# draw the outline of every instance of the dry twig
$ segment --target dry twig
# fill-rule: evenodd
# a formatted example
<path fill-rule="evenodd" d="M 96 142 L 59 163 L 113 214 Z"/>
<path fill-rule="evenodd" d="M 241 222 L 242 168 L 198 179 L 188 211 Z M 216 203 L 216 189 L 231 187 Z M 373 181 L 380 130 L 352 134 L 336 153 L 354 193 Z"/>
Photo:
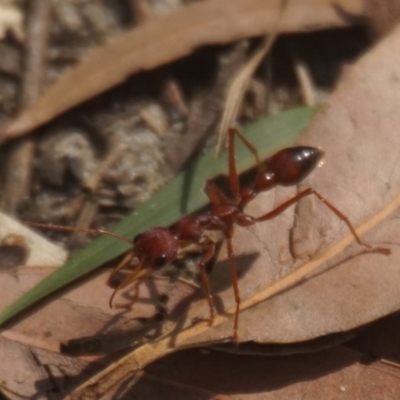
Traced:
<path fill-rule="evenodd" d="M 26 108 L 34 102 L 39 96 L 44 78 L 51 19 L 51 0 L 32 0 L 29 4 L 24 62 L 26 62 L 22 79 L 20 104 L 22 109 Z M 16 142 L 10 150 L 9 156 L 6 167 L 6 176 L 4 188 L 4 196 L 2 200 L 1 208 L 6 211 L 13 213 L 24 200 L 29 197 L 32 165 L 34 154 L 34 140 L 30 137 L 26 137 Z"/>

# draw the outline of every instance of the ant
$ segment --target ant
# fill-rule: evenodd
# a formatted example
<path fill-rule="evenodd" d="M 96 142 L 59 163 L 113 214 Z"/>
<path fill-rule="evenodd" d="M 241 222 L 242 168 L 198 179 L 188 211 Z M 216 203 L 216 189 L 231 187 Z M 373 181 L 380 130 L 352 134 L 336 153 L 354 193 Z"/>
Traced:
<path fill-rule="evenodd" d="M 33 223 L 34 226 L 63 230 L 72 230 L 80 232 L 105 234 L 117 237 L 130 243 L 133 247 L 110 275 L 110 280 L 119 271 L 136 259 L 137 263 L 134 268 L 115 289 L 110 299 L 110 308 L 117 292 L 135 281 L 135 290 L 134 303 L 138 294 L 138 283 L 154 271 L 176 260 L 179 250 L 195 243 L 205 250 L 198 264 L 202 283 L 210 311 L 209 324 L 212 325 L 215 315 L 214 305 L 206 272 L 206 265 L 214 256 L 216 244 L 207 236 L 206 231 L 221 231 L 226 240 L 236 306 L 233 329 L 233 339 L 237 344 L 240 306 L 241 301 L 240 297 L 235 257 L 232 244 L 235 225 L 248 226 L 274 218 L 306 196 L 313 195 L 324 204 L 345 223 L 356 241 L 367 249 L 386 254 L 390 253 L 390 249 L 374 247 L 360 239 L 348 218 L 320 194 L 311 187 L 300 192 L 276 208 L 258 217 L 251 216 L 244 213 L 244 207 L 260 193 L 271 189 L 276 186 L 293 186 L 300 182 L 316 167 L 323 155 L 322 151 L 313 147 L 300 146 L 288 148 L 279 151 L 266 160 L 261 162 L 256 148 L 236 128 L 230 128 L 228 138 L 228 178 L 232 199 L 227 199 L 212 180 L 206 181 L 205 190 L 211 204 L 210 210 L 194 213 L 186 216 L 170 227 L 154 227 L 136 236 L 132 241 L 124 237 L 101 230 L 89 229 L 79 229 Z M 255 157 L 257 171 L 253 185 L 241 189 L 235 162 L 235 136 L 239 138 Z"/>

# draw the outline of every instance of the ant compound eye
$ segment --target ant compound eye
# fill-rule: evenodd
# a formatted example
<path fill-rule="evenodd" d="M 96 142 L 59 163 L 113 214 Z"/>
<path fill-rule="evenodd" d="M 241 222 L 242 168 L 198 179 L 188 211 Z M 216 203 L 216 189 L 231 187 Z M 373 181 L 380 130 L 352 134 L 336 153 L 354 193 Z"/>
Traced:
<path fill-rule="evenodd" d="M 133 240 L 134 245 L 135 244 L 138 243 L 138 242 L 143 235 L 142 233 L 137 235 L 136 235 Z"/>
<path fill-rule="evenodd" d="M 167 257 L 164 253 L 156 258 L 154 262 L 154 266 L 159 268 L 160 267 L 164 266 L 167 260 Z"/>

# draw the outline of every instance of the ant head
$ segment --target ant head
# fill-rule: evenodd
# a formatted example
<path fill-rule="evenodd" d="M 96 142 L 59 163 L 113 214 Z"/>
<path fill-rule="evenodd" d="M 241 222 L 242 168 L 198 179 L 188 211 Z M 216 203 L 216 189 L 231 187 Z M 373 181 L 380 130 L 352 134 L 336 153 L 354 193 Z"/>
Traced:
<path fill-rule="evenodd" d="M 316 148 L 303 146 L 299 146 L 297 147 L 287 148 L 280 151 L 273 156 L 269 161 L 268 168 L 274 175 L 276 184 L 284 186 L 289 186 L 294 185 L 302 181 L 316 166 L 323 155 L 323 152 Z"/>
<path fill-rule="evenodd" d="M 134 239 L 134 247 L 135 253 L 139 260 L 145 262 L 147 267 L 156 269 L 164 266 L 170 263 L 176 259 L 179 246 L 178 241 L 168 228 L 157 227 L 148 230 L 141 234 L 137 235 Z"/>

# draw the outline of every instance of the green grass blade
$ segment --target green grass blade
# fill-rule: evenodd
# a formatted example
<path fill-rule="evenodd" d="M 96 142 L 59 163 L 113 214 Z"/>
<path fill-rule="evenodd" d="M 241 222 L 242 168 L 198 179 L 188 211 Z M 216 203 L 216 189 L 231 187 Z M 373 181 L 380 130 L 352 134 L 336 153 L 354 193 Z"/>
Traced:
<path fill-rule="evenodd" d="M 193 165 L 175 178 L 147 202 L 138 208 L 117 225 L 113 232 L 131 238 L 153 226 L 168 226 L 179 219 L 184 215 L 192 212 L 206 205 L 208 200 L 202 190 L 207 179 L 227 172 L 227 162 L 226 155 L 216 158 L 214 150 L 210 150 Z M 0 325 L 4 322 L 55 291 L 89 272 L 126 251 L 130 248 L 128 243 L 103 235 L 77 254 L 62 267 L 57 270 L 20 298 L 0 314 Z M 313 117 L 315 110 L 308 108 L 299 108 L 284 112 L 276 116 L 261 119 L 246 126 L 243 131 L 251 142 L 256 146 L 262 159 L 283 147 L 289 146 L 295 142 Z M 237 140 L 236 152 L 237 168 L 239 172 L 245 171 L 255 164 L 253 155 Z"/>

